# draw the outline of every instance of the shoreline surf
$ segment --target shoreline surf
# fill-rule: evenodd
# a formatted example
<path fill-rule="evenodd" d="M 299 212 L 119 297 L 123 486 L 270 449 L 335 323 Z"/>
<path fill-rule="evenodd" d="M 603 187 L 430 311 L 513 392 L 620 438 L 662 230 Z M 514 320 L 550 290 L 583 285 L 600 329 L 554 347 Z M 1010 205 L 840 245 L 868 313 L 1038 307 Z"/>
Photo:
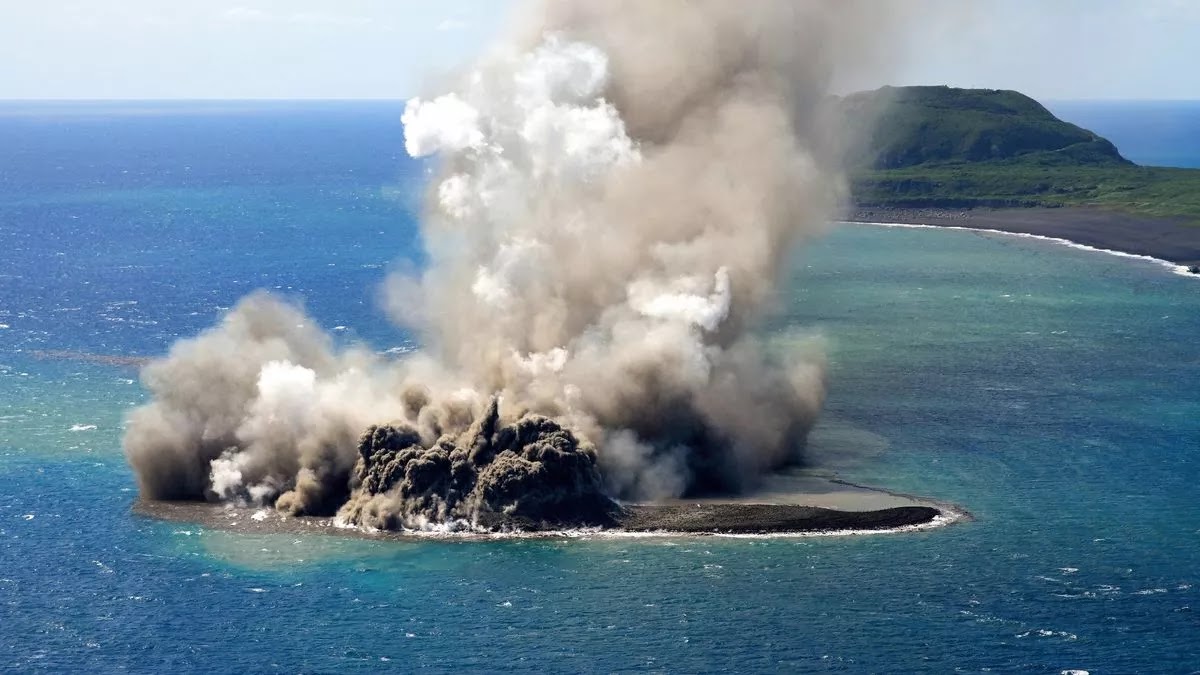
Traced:
<path fill-rule="evenodd" d="M 1200 264 L 1200 228 L 1175 219 L 1139 217 L 1120 213 L 1081 208 L 1032 208 L 952 210 L 940 209 L 862 208 L 844 216 L 838 222 L 889 227 L 934 228 L 983 232 L 1027 237 L 1064 245 L 1069 247 L 1154 263 L 1182 276 L 1200 279 L 1200 274 L 1190 273 L 1189 268 Z"/>
<path fill-rule="evenodd" d="M 357 527 L 340 521 L 334 517 L 289 517 L 270 508 L 203 502 L 176 502 L 135 499 L 130 510 L 137 515 L 166 522 L 185 522 L 212 529 L 251 534 L 319 534 L 377 540 L 447 539 L 464 541 L 530 538 L 613 538 L 718 536 L 735 538 L 837 536 L 923 531 L 972 520 L 971 514 L 957 505 L 849 483 L 835 479 L 820 479 L 827 482 L 830 491 L 859 496 L 862 509 L 837 509 L 817 506 L 823 495 L 801 492 L 774 499 L 755 495 L 726 499 L 673 500 L 661 503 L 623 504 L 612 525 L 544 528 L 497 520 L 489 528 L 470 523 L 434 524 L 396 531 Z M 891 500 L 883 504 L 878 498 Z"/>

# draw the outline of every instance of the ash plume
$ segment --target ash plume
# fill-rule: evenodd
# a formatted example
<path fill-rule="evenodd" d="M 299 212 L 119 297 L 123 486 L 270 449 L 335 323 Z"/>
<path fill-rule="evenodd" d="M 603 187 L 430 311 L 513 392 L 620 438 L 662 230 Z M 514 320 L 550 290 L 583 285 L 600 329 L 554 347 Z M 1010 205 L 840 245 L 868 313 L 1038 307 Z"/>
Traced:
<path fill-rule="evenodd" d="M 555 515 L 579 522 L 601 522 L 609 498 L 642 499 L 744 489 L 763 473 L 797 459 L 824 398 L 823 361 L 815 344 L 792 338 L 769 341 L 752 334 L 797 243 L 821 231 L 844 196 L 845 181 L 837 165 L 837 133 L 827 110 L 834 71 L 869 64 L 879 51 L 887 6 L 855 2 L 680 0 L 592 2 L 569 0 L 541 4 L 511 36 L 444 91 L 409 100 L 403 116 L 406 149 L 413 157 L 438 157 L 422 229 L 431 264 L 418 276 L 393 276 L 385 284 L 386 305 L 396 321 L 420 335 L 424 350 L 397 361 L 357 348 L 341 350 L 298 308 L 264 293 L 247 297 L 210 331 L 179 343 L 142 373 L 154 400 L 131 413 L 124 445 L 144 496 L 157 499 L 202 499 L 267 504 L 293 514 L 339 514 L 349 522 L 392 528 L 451 521 L 478 522 L 498 513 L 543 522 Z"/>

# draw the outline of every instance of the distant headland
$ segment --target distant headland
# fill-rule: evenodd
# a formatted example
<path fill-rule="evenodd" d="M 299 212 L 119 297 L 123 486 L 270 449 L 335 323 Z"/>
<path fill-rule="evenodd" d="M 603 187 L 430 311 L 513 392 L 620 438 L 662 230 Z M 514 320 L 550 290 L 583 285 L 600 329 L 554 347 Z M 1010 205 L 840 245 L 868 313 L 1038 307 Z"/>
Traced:
<path fill-rule="evenodd" d="M 1093 132 L 1059 119 L 1034 99 L 1015 91 L 953 88 L 942 86 L 885 87 L 844 97 L 837 102 L 855 140 L 846 150 L 851 173 L 853 204 L 848 220 L 962 226 L 1061 238 L 1089 246 L 1158 258 L 1200 271 L 1200 182 L 1200 169 L 1139 166 L 1122 156 L 1115 144 Z"/>

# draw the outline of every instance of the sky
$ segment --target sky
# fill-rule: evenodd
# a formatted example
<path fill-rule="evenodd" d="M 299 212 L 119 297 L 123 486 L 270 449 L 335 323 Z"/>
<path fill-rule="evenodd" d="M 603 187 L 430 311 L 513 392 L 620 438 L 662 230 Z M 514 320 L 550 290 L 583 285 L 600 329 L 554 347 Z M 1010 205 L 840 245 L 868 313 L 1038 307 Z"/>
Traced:
<path fill-rule="evenodd" d="M 0 99 L 323 98 L 404 98 L 421 92 L 438 75 L 470 61 L 504 26 L 516 0 L 0 0 Z M 912 0 L 905 5 L 915 18 L 906 36 L 909 50 L 896 58 L 899 66 L 876 81 L 855 82 L 856 89 L 887 84 L 929 84 L 1016 89 L 1042 99 L 1200 99 L 1200 0 Z"/>

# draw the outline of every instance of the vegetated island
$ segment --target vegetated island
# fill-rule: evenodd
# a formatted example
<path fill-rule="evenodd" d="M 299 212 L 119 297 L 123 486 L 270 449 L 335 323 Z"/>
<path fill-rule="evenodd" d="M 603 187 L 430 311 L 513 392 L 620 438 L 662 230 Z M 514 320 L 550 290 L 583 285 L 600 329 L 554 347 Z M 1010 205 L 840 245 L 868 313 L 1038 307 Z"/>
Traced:
<path fill-rule="evenodd" d="M 853 205 L 846 220 L 952 226 L 1022 233 L 1066 239 L 1084 245 L 1167 260 L 1200 274 L 1200 169 L 1139 166 L 1126 159 L 1110 141 L 1090 131 L 1059 119 L 1034 99 L 1015 91 L 952 88 L 943 86 L 889 87 L 849 95 L 837 103 L 855 141 L 846 150 L 851 171 Z"/>

